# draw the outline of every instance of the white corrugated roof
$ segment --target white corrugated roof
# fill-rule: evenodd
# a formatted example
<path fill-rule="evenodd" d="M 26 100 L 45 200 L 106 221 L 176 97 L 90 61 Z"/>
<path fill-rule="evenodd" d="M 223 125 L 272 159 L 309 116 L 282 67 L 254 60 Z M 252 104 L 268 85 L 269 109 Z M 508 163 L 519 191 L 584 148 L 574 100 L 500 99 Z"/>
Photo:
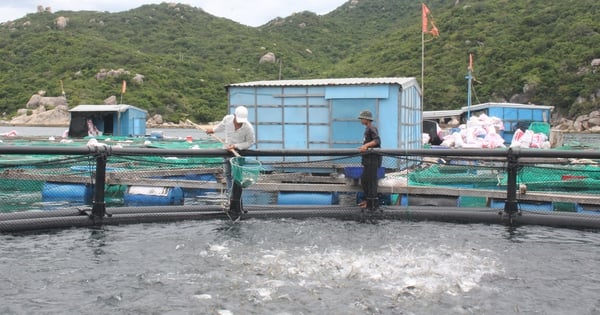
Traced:
<path fill-rule="evenodd" d="M 471 107 L 465 106 L 461 107 L 461 109 L 453 110 L 426 111 L 423 111 L 423 119 L 430 119 L 447 117 L 458 116 L 469 111 L 475 111 L 485 109 L 492 107 L 515 108 L 543 109 L 553 111 L 554 106 L 540 105 L 529 104 L 509 103 L 483 103 L 470 106 Z"/>
<path fill-rule="evenodd" d="M 397 84 L 403 86 L 414 84 L 416 84 L 416 79 L 413 77 L 381 77 L 377 78 L 339 78 L 317 79 L 295 80 L 281 80 L 257 81 L 231 84 L 227 87 L 271 87 L 294 86 L 328 86 L 335 85 L 364 85 L 387 84 Z"/>
<path fill-rule="evenodd" d="M 121 104 L 116 105 L 79 105 L 69 110 L 71 112 L 124 112 L 131 108 L 146 112 L 145 110 L 136 107 L 131 105 Z"/>
<path fill-rule="evenodd" d="M 464 112 L 461 110 L 442 110 L 438 111 L 423 111 L 423 119 L 434 119 L 448 117 L 459 116 Z"/>
<path fill-rule="evenodd" d="M 544 105 L 527 104 L 513 103 L 508 103 L 504 102 L 500 103 L 494 102 L 489 102 L 470 106 L 471 111 L 489 108 L 490 107 L 516 108 L 520 108 L 541 109 L 547 109 L 551 111 L 554 109 L 554 106 Z M 463 106 L 461 111 L 465 112 L 469 110 L 469 106 Z"/>

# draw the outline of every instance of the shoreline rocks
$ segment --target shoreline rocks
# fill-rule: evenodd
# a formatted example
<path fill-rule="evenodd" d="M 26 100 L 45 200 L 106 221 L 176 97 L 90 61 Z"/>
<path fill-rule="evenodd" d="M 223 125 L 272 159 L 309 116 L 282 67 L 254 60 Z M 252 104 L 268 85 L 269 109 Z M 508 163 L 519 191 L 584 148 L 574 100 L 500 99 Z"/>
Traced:
<path fill-rule="evenodd" d="M 59 105 L 55 106 L 51 109 L 46 109 L 46 105 L 40 105 L 34 109 L 22 109 L 18 110 L 17 115 L 10 120 L 0 119 L 0 126 L 21 126 L 44 127 L 69 127 L 70 121 L 70 115 L 67 105 Z M 149 128 L 188 129 L 200 127 L 204 129 L 210 127 L 212 124 L 197 124 L 189 120 L 181 121 L 177 123 L 164 121 L 161 115 L 155 115 L 146 121 L 146 127 Z"/>
<path fill-rule="evenodd" d="M 35 108 L 25 108 L 18 111 L 16 116 L 10 120 L 0 119 L 0 125 L 5 126 L 26 126 L 49 127 L 69 126 L 70 120 L 70 114 L 68 110 L 68 106 L 63 104 L 55 105 L 49 105 L 43 102 Z M 563 118 L 559 118 L 551 124 L 552 130 L 567 133 L 600 133 L 600 111 L 597 110 L 585 115 L 578 116 L 575 120 Z M 155 115 L 147 119 L 146 128 L 179 128 L 183 129 L 190 128 L 195 128 L 199 126 L 209 126 L 212 124 L 197 124 L 189 120 L 174 122 L 168 122 L 164 121 L 161 115 Z"/>

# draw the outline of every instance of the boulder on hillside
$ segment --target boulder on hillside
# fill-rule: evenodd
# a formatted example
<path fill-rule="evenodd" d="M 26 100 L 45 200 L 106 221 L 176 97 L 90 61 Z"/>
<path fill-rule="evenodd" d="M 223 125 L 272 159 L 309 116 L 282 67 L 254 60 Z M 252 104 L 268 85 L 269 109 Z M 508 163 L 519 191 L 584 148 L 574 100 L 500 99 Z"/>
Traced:
<path fill-rule="evenodd" d="M 115 105 L 117 104 L 117 100 L 116 96 L 113 95 L 108 98 L 104 100 L 104 104 L 107 105 Z"/>
<path fill-rule="evenodd" d="M 275 63 L 276 61 L 276 57 L 274 53 L 270 52 L 268 52 L 260 58 L 259 62 L 260 64 L 265 63 Z"/>
<path fill-rule="evenodd" d="M 40 106 L 49 107 L 54 107 L 62 105 L 67 106 L 67 101 L 66 97 L 62 96 L 56 97 L 47 97 L 43 96 L 38 93 L 31 96 L 31 97 L 27 104 L 26 103 L 26 108 L 30 109 L 37 108 Z"/>
<path fill-rule="evenodd" d="M 56 25 L 58 29 L 65 29 L 67 26 L 69 20 L 70 19 L 63 16 L 59 16 L 56 21 Z"/>
<path fill-rule="evenodd" d="M 33 110 L 31 115 L 27 115 L 27 110 L 23 111 L 20 110 L 21 115 L 13 118 L 10 122 L 10 124 L 17 125 L 28 125 L 51 126 L 62 126 L 69 125 L 70 119 L 70 114 L 66 105 L 57 105 L 54 109 L 50 110 L 46 110 L 44 106 L 41 106 L 34 110 Z"/>

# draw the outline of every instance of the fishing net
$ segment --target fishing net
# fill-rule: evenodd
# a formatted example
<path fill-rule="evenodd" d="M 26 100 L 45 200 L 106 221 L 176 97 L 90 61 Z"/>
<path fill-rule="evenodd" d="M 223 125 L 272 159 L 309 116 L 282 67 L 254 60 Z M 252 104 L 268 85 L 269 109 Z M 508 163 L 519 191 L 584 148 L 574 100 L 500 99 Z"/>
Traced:
<path fill-rule="evenodd" d="M 242 187 L 245 188 L 257 182 L 262 167 L 261 163 L 257 160 L 249 158 L 241 157 L 235 157 L 230 159 L 232 175 L 233 180 L 237 183 Z"/>

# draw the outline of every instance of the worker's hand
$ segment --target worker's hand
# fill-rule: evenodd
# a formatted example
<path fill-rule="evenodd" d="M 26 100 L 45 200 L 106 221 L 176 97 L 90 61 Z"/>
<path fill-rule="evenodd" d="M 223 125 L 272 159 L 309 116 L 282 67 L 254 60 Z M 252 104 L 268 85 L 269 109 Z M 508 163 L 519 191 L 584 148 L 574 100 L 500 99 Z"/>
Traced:
<path fill-rule="evenodd" d="M 359 147 L 359 152 L 364 152 L 368 150 L 368 147 L 364 145 L 363 145 Z"/>
<path fill-rule="evenodd" d="M 207 128 L 206 130 L 205 128 L 205 133 L 208 134 L 213 134 L 214 132 L 215 131 L 211 128 Z"/>
<path fill-rule="evenodd" d="M 231 144 L 229 146 L 228 144 L 227 150 L 231 152 L 235 151 L 236 147 L 235 149 L 235 145 Z"/>

